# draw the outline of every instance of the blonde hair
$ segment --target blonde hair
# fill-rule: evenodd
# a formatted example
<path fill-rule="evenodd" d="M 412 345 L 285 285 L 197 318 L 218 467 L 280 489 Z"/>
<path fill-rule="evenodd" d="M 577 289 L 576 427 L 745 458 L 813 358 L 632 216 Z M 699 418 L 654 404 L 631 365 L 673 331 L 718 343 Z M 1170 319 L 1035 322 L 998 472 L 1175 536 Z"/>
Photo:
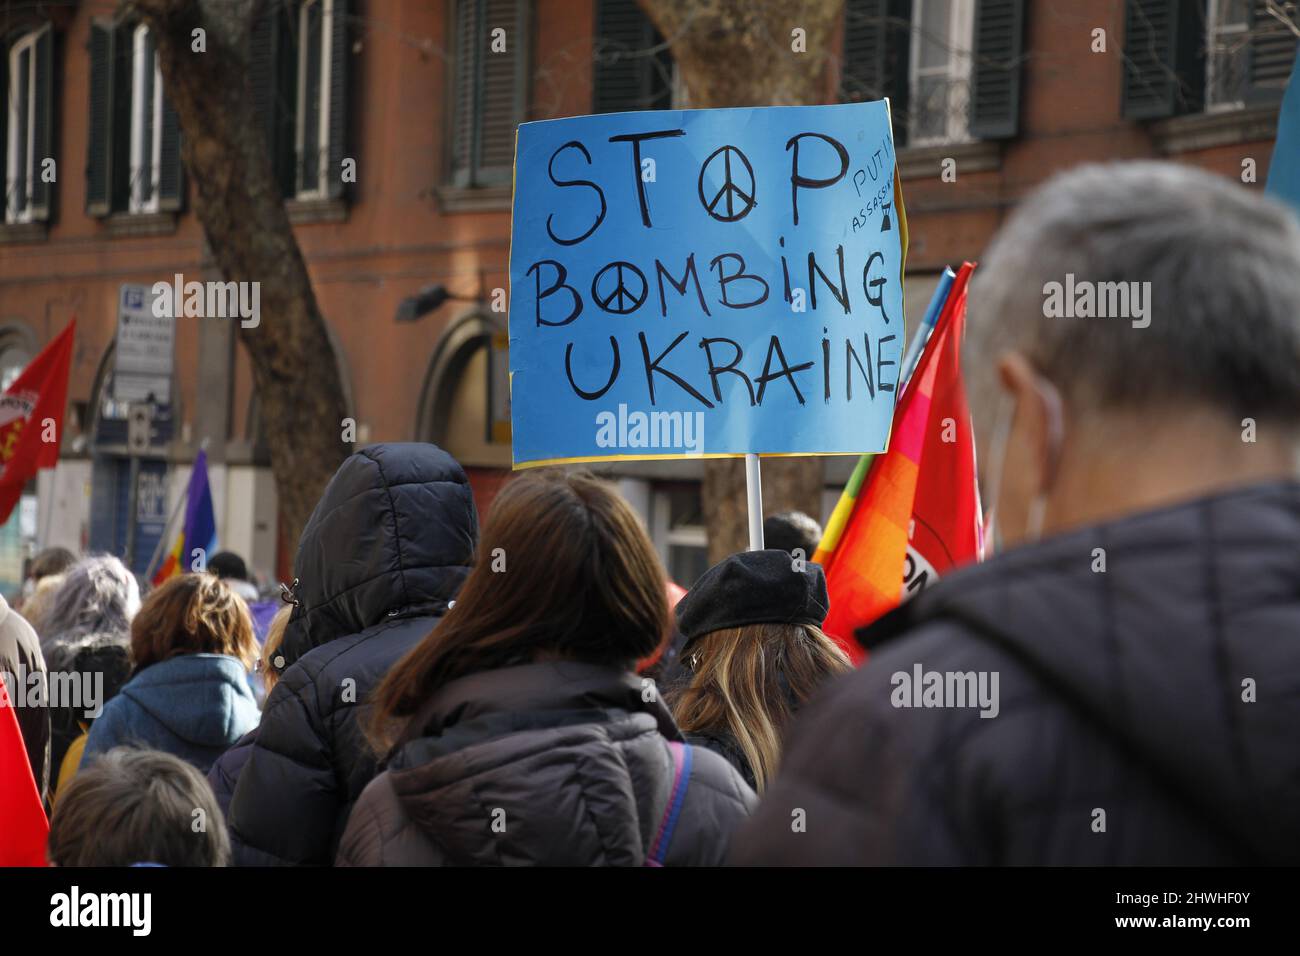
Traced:
<path fill-rule="evenodd" d="M 775 773 L 780 760 L 784 736 L 793 713 L 829 678 L 852 668 L 844 652 L 816 626 L 766 623 L 713 631 L 694 640 L 686 650 L 687 663 L 694 662 L 692 677 L 685 686 L 671 695 L 670 705 L 680 729 L 688 733 L 725 733 L 732 737 L 747 760 L 760 793 Z"/>
<path fill-rule="evenodd" d="M 55 597 L 65 581 L 66 575 L 61 572 L 43 577 L 38 580 L 32 594 L 23 602 L 20 612 L 40 637 L 47 635 L 46 619 L 54 608 Z"/>
<path fill-rule="evenodd" d="M 268 696 L 280 678 L 280 667 L 276 663 L 278 649 L 283 641 L 292 608 L 288 603 L 277 611 L 268 627 L 258 662 L 258 669 L 262 677 L 265 690 Z"/>

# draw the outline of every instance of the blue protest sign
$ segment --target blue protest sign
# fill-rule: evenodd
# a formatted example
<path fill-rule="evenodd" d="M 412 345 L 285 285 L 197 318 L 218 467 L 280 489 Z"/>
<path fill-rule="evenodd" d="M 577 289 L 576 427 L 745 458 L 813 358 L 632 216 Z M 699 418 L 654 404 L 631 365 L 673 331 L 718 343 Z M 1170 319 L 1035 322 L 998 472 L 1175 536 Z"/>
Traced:
<path fill-rule="evenodd" d="M 1275 143 L 1266 184 L 1266 193 L 1289 204 L 1294 212 L 1300 213 L 1300 163 L 1296 158 L 1300 151 L 1300 85 L 1296 81 L 1296 75 L 1300 68 L 1300 56 L 1296 61 L 1281 104 Z"/>
<path fill-rule="evenodd" d="M 906 243 L 887 105 L 884 101 L 849 105 L 624 113 L 522 124 L 518 132 L 511 248 L 510 343 L 512 434 L 515 467 L 561 461 L 783 454 L 853 454 L 883 451 L 887 444 L 905 338 L 901 276 Z"/>

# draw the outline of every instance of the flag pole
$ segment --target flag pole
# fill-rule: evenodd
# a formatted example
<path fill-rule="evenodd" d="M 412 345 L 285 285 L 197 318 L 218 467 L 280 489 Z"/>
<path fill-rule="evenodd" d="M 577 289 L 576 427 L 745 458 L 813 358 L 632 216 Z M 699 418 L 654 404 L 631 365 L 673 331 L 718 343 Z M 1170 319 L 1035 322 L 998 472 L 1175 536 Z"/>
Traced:
<path fill-rule="evenodd" d="M 145 581 L 152 581 L 152 577 L 164 548 L 170 540 L 170 531 L 175 520 L 188 499 L 189 483 L 187 482 L 172 511 L 162 532 L 146 570 Z M 200 442 L 200 451 L 206 451 L 209 441 L 206 437 Z"/>
<path fill-rule="evenodd" d="M 911 378 L 950 293 L 956 275 L 951 267 L 945 267 L 923 317 L 903 357 L 895 398 L 900 398 L 910 383 Z M 843 489 L 824 530 L 813 560 L 824 564 L 834 550 L 853 510 L 857 495 L 866 478 L 877 455 L 865 452 L 859 458 L 848 481 Z"/>
<path fill-rule="evenodd" d="M 748 512 L 749 550 L 762 550 L 764 545 L 760 460 L 758 454 L 745 454 L 746 485 Z"/>

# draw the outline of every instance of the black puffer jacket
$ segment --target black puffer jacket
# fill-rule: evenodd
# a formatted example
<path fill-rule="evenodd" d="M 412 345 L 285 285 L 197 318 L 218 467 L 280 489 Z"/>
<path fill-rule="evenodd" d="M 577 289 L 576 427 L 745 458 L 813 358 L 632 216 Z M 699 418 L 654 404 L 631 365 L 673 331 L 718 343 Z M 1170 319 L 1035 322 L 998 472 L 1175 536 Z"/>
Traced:
<path fill-rule="evenodd" d="M 658 832 L 672 787 L 675 766 L 666 741 L 683 739 L 661 700 L 644 701 L 641 678 L 633 674 L 574 662 L 545 662 L 487 671 L 451 682 L 434 695 L 419 719 L 424 734 L 403 746 L 357 802 L 339 850 L 339 865 L 641 865 Z M 664 862 L 668 865 L 715 865 L 723 861 L 729 836 L 757 799 L 724 758 L 703 747 L 693 747 L 691 772 Z"/>
<path fill-rule="evenodd" d="M 1276 483 L 1247 488 L 1073 532 L 1012 552 L 957 574 L 863 633 L 876 648 L 863 669 L 839 681 L 798 723 L 778 778 L 734 844 L 733 862 L 744 864 L 1300 864 L 1300 485 Z M 997 716 L 984 718 L 975 707 L 901 708 L 903 681 L 918 666 L 929 671 L 999 675 Z M 791 832 L 792 811 L 804 810 L 806 832 Z"/>
<path fill-rule="evenodd" d="M 287 668 L 268 700 L 256 737 L 230 801 L 229 824 L 236 864 L 330 864 L 351 806 L 374 774 L 377 762 L 362 732 L 368 697 L 392 665 L 428 634 L 467 576 L 477 537 L 477 518 L 468 480 L 458 463 L 435 445 L 411 443 L 373 445 L 351 456 L 335 474 L 302 534 L 295 562 L 299 603 L 289 620 L 281 649 Z"/>

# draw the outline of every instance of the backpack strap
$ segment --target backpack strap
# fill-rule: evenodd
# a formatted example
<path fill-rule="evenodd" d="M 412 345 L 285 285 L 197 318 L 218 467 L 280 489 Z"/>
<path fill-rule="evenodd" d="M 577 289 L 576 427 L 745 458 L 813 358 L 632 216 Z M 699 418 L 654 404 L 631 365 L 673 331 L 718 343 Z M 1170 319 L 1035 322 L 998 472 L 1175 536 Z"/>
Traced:
<path fill-rule="evenodd" d="M 666 806 L 649 853 L 644 862 L 644 866 L 663 867 L 680 813 L 688 786 L 693 759 L 692 745 L 679 742 L 671 741 L 667 744 L 673 759 L 674 771 L 673 783 Z"/>

